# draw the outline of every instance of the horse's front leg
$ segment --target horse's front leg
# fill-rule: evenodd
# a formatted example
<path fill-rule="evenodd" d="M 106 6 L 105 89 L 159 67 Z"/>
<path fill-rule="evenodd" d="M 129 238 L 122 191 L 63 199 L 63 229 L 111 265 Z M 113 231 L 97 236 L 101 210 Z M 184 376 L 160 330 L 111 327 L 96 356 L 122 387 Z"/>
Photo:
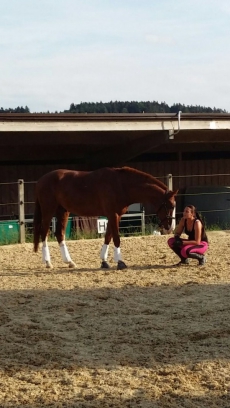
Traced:
<path fill-rule="evenodd" d="M 122 261 L 122 258 L 120 246 L 120 245 L 119 224 L 121 216 L 120 216 L 116 214 L 109 218 L 111 232 L 112 234 L 114 245 L 114 259 L 116 263 L 117 261 L 117 269 L 120 270 L 127 268 L 126 264 Z"/>
<path fill-rule="evenodd" d="M 127 268 L 127 266 L 122 259 L 121 251 L 120 246 L 120 241 L 119 230 L 119 226 L 114 232 L 113 238 L 114 246 L 114 259 L 116 263 L 117 261 L 117 270 L 122 270 Z"/>
<path fill-rule="evenodd" d="M 101 268 L 106 269 L 110 268 L 109 267 L 109 265 L 107 261 L 109 249 L 109 245 L 112 238 L 112 234 L 110 225 L 110 221 L 108 220 L 105 236 L 104 243 L 101 250 L 100 257 L 102 261 L 101 264 Z"/>

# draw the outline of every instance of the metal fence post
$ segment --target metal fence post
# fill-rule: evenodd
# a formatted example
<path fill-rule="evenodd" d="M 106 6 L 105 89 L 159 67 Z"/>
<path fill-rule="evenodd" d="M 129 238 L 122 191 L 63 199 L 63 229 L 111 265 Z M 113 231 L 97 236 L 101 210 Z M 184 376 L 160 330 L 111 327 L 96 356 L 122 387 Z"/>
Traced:
<path fill-rule="evenodd" d="M 141 214 L 141 223 L 142 235 L 145 235 L 145 211 L 144 208 Z"/>
<path fill-rule="evenodd" d="M 167 177 L 167 184 L 168 190 L 173 191 L 173 178 L 172 174 L 168 174 Z M 173 211 L 172 217 L 173 217 L 171 226 L 172 228 L 172 230 L 174 230 L 176 226 L 176 206 Z"/>
<path fill-rule="evenodd" d="M 19 211 L 18 209 L 19 217 L 19 239 L 20 243 L 25 243 L 25 218 L 24 199 L 24 180 L 22 179 L 18 179 L 18 199 Z"/>

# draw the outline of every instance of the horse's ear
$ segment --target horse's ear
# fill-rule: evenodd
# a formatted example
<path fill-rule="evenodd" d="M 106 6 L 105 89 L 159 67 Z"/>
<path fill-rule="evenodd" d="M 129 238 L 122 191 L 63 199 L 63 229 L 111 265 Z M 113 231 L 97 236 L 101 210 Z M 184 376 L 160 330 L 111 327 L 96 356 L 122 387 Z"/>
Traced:
<path fill-rule="evenodd" d="M 175 196 L 178 194 L 179 190 L 180 189 L 178 189 L 174 191 L 173 194 Z"/>

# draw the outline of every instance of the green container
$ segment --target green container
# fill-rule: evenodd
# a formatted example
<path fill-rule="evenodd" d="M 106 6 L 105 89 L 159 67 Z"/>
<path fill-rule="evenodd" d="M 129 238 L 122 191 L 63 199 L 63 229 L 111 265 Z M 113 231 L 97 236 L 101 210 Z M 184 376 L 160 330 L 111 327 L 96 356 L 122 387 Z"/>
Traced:
<path fill-rule="evenodd" d="M 65 235 L 66 239 L 69 239 L 71 237 L 72 227 L 72 221 L 73 221 L 72 217 L 69 217 L 68 222 L 66 228 Z"/>
<path fill-rule="evenodd" d="M 18 243 L 19 241 L 19 224 L 17 220 L 8 220 L 4 221 L 0 221 L 0 244 L 5 244 Z"/>
<path fill-rule="evenodd" d="M 72 233 L 73 223 L 73 218 L 71 217 L 69 217 L 68 220 L 65 232 L 65 237 L 66 239 L 70 239 Z M 57 222 L 57 221 L 56 217 L 52 219 L 52 223 L 51 228 L 53 234 L 55 235 L 56 228 Z"/>

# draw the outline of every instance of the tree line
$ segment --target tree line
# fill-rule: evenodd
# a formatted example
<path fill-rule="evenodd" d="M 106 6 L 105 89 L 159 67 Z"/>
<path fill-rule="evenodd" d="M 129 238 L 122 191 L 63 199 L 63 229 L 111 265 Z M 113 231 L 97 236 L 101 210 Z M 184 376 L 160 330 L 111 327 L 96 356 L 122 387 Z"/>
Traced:
<path fill-rule="evenodd" d="M 62 113 L 122 113 L 126 114 L 131 113 L 178 113 L 178 111 L 182 111 L 184 113 L 227 113 L 225 109 L 216 108 L 206 107 L 198 105 L 195 106 L 191 105 L 185 105 L 180 103 L 176 103 L 170 106 L 164 102 L 159 103 L 155 101 L 145 101 L 140 102 L 136 101 L 127 101 L 123 102 L 119 101 L 112 101 L 106 103 L 100 102 L 92 103 L 82 102 L 78 104 L 71 103 L 69 110 L 66 110 Z"/>
<path fill-rule="evenodd" d="M 30 113 L 30 111 L 28 107 L 29 106 L 21 107 L 23 106 L 19 107 L 19 106 L 16 108 L 10 108 L 4 109 L 2 106 L 0 109 L 0 113 Z"/>
<path fill-rule="evenodd" d="M 78 104 L 71 103 L 69 109 L 59 112 L 60 113 L 77 113 L 81 114 L 88 113 L 98 113 L 96 114 L 105 113 L 121 113 L 125 114 L 134 113 L 177 113 L 180 111 L 184 113 L 227 113 L 225 109 L 206 107 L 198 105 L 185 105 L 180 103 L 176 103 L 170 106 L 164 102 L 159 103 L 155 101 L 111 101 L 106 103 L 100 102 L 82 102 Z M 28 106 L 23 107 L 12 108 L 4 109 L 2 106 L 0 109 L 0 113 L 30 113 Z M 35 113 L 53 113 L 48 111 L 49 112 L 32 112 Z M 55 113 L 58 113 L 56 110 Z"/>

